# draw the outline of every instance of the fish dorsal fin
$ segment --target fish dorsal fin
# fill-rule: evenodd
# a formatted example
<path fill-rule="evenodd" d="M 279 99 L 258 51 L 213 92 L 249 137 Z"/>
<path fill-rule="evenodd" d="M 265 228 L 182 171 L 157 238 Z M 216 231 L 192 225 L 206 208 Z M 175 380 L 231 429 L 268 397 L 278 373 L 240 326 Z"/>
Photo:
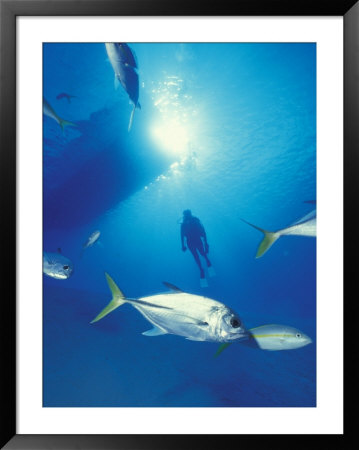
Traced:
<path fill-rule="evenodd" d="M 261 228 L 243 219 L 239 219 L 241 220 L 245 223 L 258 230 L 265 234 L 267 231 L 268 233 L 268 231 Z"/>
<path fill-rule="evenodd" d="M 316 218 L 316 209 L 314 209 L 303 217 L 299 219 L 289 226 L 291 226 L 298 225 L 313 219 Z"/>
<path fill-rule="evenodd" d="M 163 280 L 163 284 L 171 290 L 177 292 L 184 292 L 183 290 L 172 284 L 168 282 L 164 281 Z"/>

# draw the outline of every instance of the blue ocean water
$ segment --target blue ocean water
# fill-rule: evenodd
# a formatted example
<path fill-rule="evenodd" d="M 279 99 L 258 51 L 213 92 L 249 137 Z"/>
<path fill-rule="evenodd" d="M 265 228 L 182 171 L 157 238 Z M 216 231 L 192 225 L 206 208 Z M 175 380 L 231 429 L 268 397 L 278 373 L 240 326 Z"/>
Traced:
<path fill-rule="evenodd" d="M 245 223 L 241 219 L 268 230 L 277 230 L 288 226 L 311 211 L 316 195 L 316 44 L 167 44 L 129 43 L 138 61 L 140 109 L 136 109 L 131 131 L 127 130 L 132 107 L 123 86 L 114 87 L 114 73 L 103 43 L 68 44 L 43 44 L 43 95 L 59 116 L 76 124 L 62 129 L 56 121 L 44 114 L 43 125 L 43 245 L 46 252 L 59 250 L 74 263 L 74 274 L 64 281 L 43 276 L 43 405 L 51 407 L 150 407 L 314 407 L 316 403 L 316 239 L 311 237 L 283 236 L 260 258 L 254 258 L 263 234 Z M 165 291 L 162 281 L 167 281 L 192 294 L 204 295 L 222 302 L 237 312 L 247 328 L 273 323 L 294 326 L 312 338 L 312 343 L 299 349 L 283 351 L 266 351 L 235 343 L 216 357 L 217 343 L 191 341 L 175 335 L 147 337 L 141 333 L 152 327 L 145 318 L 127 303 L 93 325 L 89 323 L 111 299 L 104 272 L 109 273 L 128 298 L 137 298 Z M 209 255 L 216 273 L 205 289 L 200 286 L 198 269 L 190 252 L 181 252 L 180 224 L 185 208 L 199 217 L 206 230 L 209 246 Z M 83 244 L 95 229 L 101 232 L 99 242 L 81 252 Z M 61 92 L 73 95 L 69 102 L 66 97 L 56 98 Z"/>

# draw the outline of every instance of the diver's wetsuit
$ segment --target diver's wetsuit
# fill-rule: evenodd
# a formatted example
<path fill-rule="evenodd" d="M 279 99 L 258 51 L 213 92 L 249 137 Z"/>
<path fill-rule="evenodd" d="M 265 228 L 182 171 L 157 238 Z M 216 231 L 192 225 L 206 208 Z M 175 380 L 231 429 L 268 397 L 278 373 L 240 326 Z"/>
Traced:
<path fill-rule="evenodd" d="M 203 226 L 197 217 L 191 216 L 185 218 L 181 225 L 181 235 L 182 249 L 186 250 L 185 249 L 184 244 L 184 236 L 187 240 L 187 245 L 191 252 L 200 270 L 200 274 L 201 278 L 204 278 L 204 271 L 201 264 L 198 252 L 205 258 L 208 267 L 210 267 L 211 263 L 207 256 L 208 250 L 208 245 L 205 231 Z"/>

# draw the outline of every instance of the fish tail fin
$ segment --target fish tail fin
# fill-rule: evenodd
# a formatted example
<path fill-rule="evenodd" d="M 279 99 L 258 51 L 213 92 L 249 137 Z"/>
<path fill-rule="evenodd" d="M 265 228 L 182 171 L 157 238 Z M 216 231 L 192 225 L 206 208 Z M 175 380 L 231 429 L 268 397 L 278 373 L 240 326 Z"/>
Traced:
<path fill-rule="evenodd" d="M 105 274 L 107 282 L 112 294 L 112 299 L 106 307 L 89 323 L 95 323 L 126 302 L 125 297 L 121 290 L 118 287 L 111 277 L 106 273 Z"/>
<path fill-rule="evenodd" d="M 260 231 L 264 234 L 264 238 L 263 239 L 259 245 L 256 256 L 256 259 L 260 257 L 269 250 L 269 249 L 280 236 L 280 232 L 273 232 L 265 230 L 244 220 L 245 219 L 240 219 L 244 222 L 256 229 Z"/>
<path fill-rule="evenodd" d="M 134 114 L 135 113 L 136 105 L 134 105 L 131 113 L 128 127 L 128 132 L 130 131 L 132 126 Z"/>
<path fill-rule="evenodd" d="M 76 124 L 69 121 L 68 121 L 61 119 L 60 119 L 59 123 L 63 133 L 65 128 L 65 127 L 70 126 L 77 127 L 77 125 Z"/>
<path fill-rule="evenodd" d="M 280 236 L 280 234 L 275 232 L 271 232 L 264 230 L 263 229 L 264 237 L 259 246 L 257 251 L 256 258 L 257 258 L 261 257 L 264 253 L 268 251 L 269 249 Z"/>

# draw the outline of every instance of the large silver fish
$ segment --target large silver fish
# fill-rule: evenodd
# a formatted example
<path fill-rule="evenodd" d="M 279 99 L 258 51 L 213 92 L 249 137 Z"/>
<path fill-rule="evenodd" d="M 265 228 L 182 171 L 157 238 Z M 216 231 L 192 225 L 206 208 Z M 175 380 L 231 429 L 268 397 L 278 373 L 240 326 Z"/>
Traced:
<path fill-rule="evenodd" d="M 72 126 L 76 127 L 77 125 L 73 123 L 63 119 L 59 117 L 55 111 L 51 106 L 46 100 L 47 99 L 43 98 L 43 113 L 49 117 L 55 120 L 60 126 L 63 132 L 66 126 Z"/>
<path fill-rule="evenodd" d="M 147 336 L 154 336 L 166 334 L 172 334 L 182 336 L 190 340 L 217 342 L 230 342 L 247 338 L 247 332 L 239 316 L 231 309 L 222 303 L 206 297 L 185 293 L 178 288 L 168 283 L 163 283 L 173 291 L 171 292 L 134 299 L 126 298 L 110 276 L 106 273 L 106 278 L 112 294 L 112 300 L 90 323 L 96 322 L 124 303 L 129 303 L 141 313 L 153 326 L 151 330 L 141 333 Z"/>
<path fill-rule="evenodd" d="M 260 257 L 272 246 L 274 242 L 282 236 L 289 235 L 316 237 L 316 210 L 311 211 L 311 212 L 300 219 L 292 225 L 286 228 L 273 232 L 263 229 L 246 221 L 242 219 L 245 223 L 260 231 L 265 235 L 259 246 L 257 251 L 256 258 Z"/>
<path fill-rule="evenodd" d="M 296 328 L 284 325 L 271 324 L 248 329 L 248 339 L 240 342 L 251 347 L 269 351 L 290 350 L 300 348 L 312 343 L 312 339 Z M 219 347 L 215 355 L 218 356 L 230 343 L 225 343 Z"/>
<path fill-rule="evenodd" d="M 72 275 L 73 271 L 73 264 L 70 259 L 62 255 L 59 248 L 58 253 L 48 252 L 43 252 L 43 273 L 48 276 L 57 279 L 63 280 L 68 278 Z"/>
<path fill-rule="evenodd" d="M 129 122 L 128 131 L 131 129 L 133 121 L 134 114 L 136 107 L 141 109 L 139 101 L 139 78 L 136 70 L 138 67 L 133 53 L 128 45 L 124 43 L 105 43 L 106 50 L 115 75 L 115 86 L 117 79 L 121 83 L 133 104 L 133 110 L 132 110 Z"/>
<path fill-rule="evenodd" d="M 138 65 L 136 60 L 135 55 L 130 48 L 127 43 L 117 43 L 120 56 L 123 63 L 134 68 L 138 69 Z"/>

